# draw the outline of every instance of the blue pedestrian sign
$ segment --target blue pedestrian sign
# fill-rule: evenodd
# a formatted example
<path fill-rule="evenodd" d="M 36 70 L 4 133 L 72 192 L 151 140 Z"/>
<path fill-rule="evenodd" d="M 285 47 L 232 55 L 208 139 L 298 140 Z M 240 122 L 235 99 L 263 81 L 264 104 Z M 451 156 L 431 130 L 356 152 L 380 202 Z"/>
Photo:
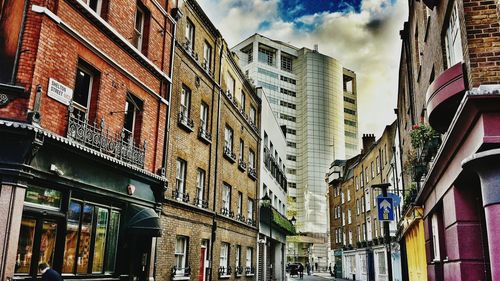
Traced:
<path fill-rule="evenodd" d="M 394 221 L 393 198 L 389 197 L 383 197 L 379 196 L 378 198 L 377 196 L 378 216 L 378 220 L 381 221 Z"/>

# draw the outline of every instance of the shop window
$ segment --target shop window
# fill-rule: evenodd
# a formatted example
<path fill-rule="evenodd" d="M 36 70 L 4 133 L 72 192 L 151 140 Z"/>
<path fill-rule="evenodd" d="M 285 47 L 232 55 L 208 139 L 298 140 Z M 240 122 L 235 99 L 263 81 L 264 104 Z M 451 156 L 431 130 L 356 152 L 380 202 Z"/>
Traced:
<path fill-rule="evenodd" d="M 125 141 L 139 143 L 140 141 L 140 136 L 142 124 L 142 120 L 143 102 L 139 99 L 133 95 L 127 92 L 124 115 L 124 125 L 123 125 L 125 137 L 124 136 Z"/>
<path fill-rule="evenodd" d="M 26 205 L 31 205 L 50 209 L 59 210 L 61 206 L 61 192 L 53 189 L 49 189 L 38 187 L 33 186 L 29 186 L 26 191 L 25 196 L 25 201 L 24 201 Z"/>
<path fill-rule="evenodd" d="M 72 200 L 69 205 L 65 244 L 64 257 L 62 269 L 62 273 L 77 273 L 82 274 L 112 272 L 115 270 L 115 266 L 116 252 L 120 214 L 116 211 L 111 211 L 107 208 L 97 206 Z M 107 261 L 104 264 L 105 256 Z M 92 259 L 92 264 L 89 263 Z"/>
<path fill-rule="evenodd" d="M 175 256 L 176 262 L 175 275 L 178 276 L 184 276 L 188 267 L 188 261 L 187 257 L 188 249 L 188 241 L 189 241 L 188 237 L 182 236 L 177 236 L 176 239 Z"/>

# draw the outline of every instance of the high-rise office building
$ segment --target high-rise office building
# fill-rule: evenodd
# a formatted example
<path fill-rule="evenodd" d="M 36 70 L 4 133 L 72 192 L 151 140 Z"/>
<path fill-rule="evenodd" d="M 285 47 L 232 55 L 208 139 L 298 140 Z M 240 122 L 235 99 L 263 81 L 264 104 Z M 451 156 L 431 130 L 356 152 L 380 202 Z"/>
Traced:
<path fill-rule="evenodd" d="M 327 266 L 326 252 L 327 222 L 327 200 L 326 196 L 327 186 L 324 179 L 330 165 L 334 159 L 344 159 L 358 154 L 356 77 L 355 73 L 343 67 L 340 61 L 320 53 L 317 49 L 299 48 L 258 34 L 254 34 L 231 49 L 239 56 L 240 66 L 247 75 L 254 80 L 255 85 L 264 88 L 273 111 L 286 133 L 287 150 L 286 161 L 289 197 L 288 216 L 294 215 L 297 219 L 296 229 L 309 236 L 307 251 L 302 253 L 304 246 L 294 251 L 289 249 L 289 260 L 309 261 L 312 265 Z"/>

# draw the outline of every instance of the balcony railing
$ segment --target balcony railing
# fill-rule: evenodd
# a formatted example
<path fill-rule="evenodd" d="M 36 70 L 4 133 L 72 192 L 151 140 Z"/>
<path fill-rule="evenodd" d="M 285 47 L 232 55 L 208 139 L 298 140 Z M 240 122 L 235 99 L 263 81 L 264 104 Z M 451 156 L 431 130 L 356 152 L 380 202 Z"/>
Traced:
<path fill-rule="evenodd" d="M 256 220 L 252 218 L 248 218 L 247 220 L 247 224 L 252 226 L 256 226 Z"/>
<path fill-rule="evenodd" d="M 125 130 L 123 129 L 116 133 L 110 133 L 108 128 L 106 128 L 104 118 L 102 118 L 98 126 L 95 120 L 92 124 L 83 115 L 81 111 L 73 109 L 74 108 L 71 102 L 68 108 L 69 112 L 69 116 L 67 132 L 67 137 L 71 140 L 97 151 L 122 161 L 133 165 L 143 169 L 144 168 L 146 148 L 146 141 L 141 148 L 133 143 L 133 138 L 129 138 L 127 142 L 126 137 Z"/>
<path fill-rule="evenodd" d="M 221 207 L 221 215 L 226 216 L 232 218 L 234 218 L 234 211 L 232 211 L 228 208 L 223 207 L 222 209 Z"/>
<path fill-rule="evenodd" d="M 172 198 L 182 202 L 187 203 L 189 202 L 189 197 L 190 199 L 189 193 L 185 192 L 180 192 L 179 189 L 176 189 L 172 191 Z"/>
<path fill-rule="evenodd" d="M 255 275 L 255 267 L 251 266 L 252 267 L 246 267 L 245 270 L 245 275 L 247 276 L 251 276 Z"/>
<path fill-rule="evenodd" d="M 246 222 L 246 220 L 245 216 L 241 214 L 237 214 L 236 216 L 236 220 L 237 220 L 244 223 Z"/>
<path fill-rule="evenodd" d="M 226 266 L 228 267 L 220 267 L 218 271 L 219 278 L 226 277 L 230 277 L 231 273 L 232 273 L 232 269 L 231 266 Z"/>
<path fill-rule="evenodd" d="M 235 276 L 237 276 L 238 277 L 243 275 L 244 269 L 242 266 L 239 266 L 235 267 Z"/>
<path fill-rule="evenodd" d="M 224 155 L 231 163 L 235 163 L 236 161 L 236 157 L 235 153 L 233 153 L 231 148 L 227 146 L 225 146 L 224 149 Z"/>
<path fill-rule="evenodd" d="M 254 180 L 258 179 L 257 178 L 257 176 L 256 169 L 253 167 L 248 167 L 248 176 Z"/>
<path fill-rule="evenodd" d="M 191 270 L 190 266 L 188 266 L 184 268 L 178 268 L 177 266 L 173 266 L 171 270 L 172 279 L 175 280 L 180 277 L 190 277 L 191 275 Z"/>
<path fill-rule="evenodd" d="M 196 197 L 193 202 L 194 204 L 195 205 L 205 209 L 209 208 L 208 207 L 208 201 L 204 200 L 201 198 Z"/>
<path fill-rule="evenodd" d="M 182 127 L 190 132 L 192 132 L 194 127 L 194 122 L 189 116 L 187 113 L 187 110 L 184 110 L 182 108 L 178 115 L 178 124 Z"/>
<path fill-rule="evenodd" d="M 238 162 L 238 167 L 241 171 L 245 171 L 246 169 L 246 162 L 242 159 L 240 158 Z"/>
<path fill-rule="evenodd" d="M 209 132 L 209 131 L 202 127 L 200 127 L 199 130 L 199 135 L 198 133 L 199 138 L 207 143 L 211 143 L 212 139 L 212 135 Z"/>

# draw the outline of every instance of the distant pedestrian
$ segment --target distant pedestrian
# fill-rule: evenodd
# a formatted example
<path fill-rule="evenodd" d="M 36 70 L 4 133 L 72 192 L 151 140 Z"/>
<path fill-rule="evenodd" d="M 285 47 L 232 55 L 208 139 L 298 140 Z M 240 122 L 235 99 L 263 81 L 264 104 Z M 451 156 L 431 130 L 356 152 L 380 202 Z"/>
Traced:
<path fill-rule="evenodd" d="M 42 275 L 42 281 L 63 281 L 63 279 L 60 274 L 56 271 L 50 268 L 48 264 L 44 262 L 43 262 L 38 265 L 38 269 Z"/>
<path fill-rule="evenodd" d="M 303 275 L 304 267 L 300 262 L 298 268 L 299 278 L 302 279 L 303 279 Z"/>
<path fill-rule="evenodd" d="M 310 275 L 311 275 L 311 264 L 310 266 L 309 262 L 306 263 L 307 274 Z"/>

